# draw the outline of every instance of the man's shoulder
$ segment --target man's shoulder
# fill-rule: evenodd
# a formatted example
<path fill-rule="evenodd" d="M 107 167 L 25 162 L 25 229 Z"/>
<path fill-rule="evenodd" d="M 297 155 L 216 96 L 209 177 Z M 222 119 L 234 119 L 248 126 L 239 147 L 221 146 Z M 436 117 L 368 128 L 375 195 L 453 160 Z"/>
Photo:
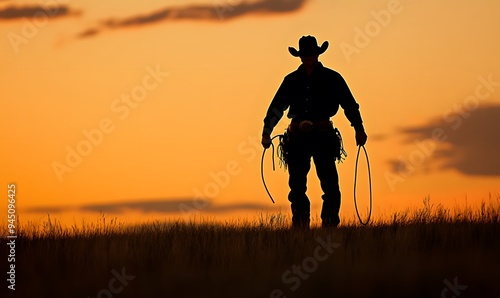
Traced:
<path fill-rule="evenodd" d="M 319 68 L 319 70 L 322 76 L 325 76 L 334 79 L 343 79 L 342 75 L 338 72 L 321 64 Z M 287 81 L 298 79 L 299 79 L 304 76 L 303 75 L 303 69 L 300 67 L 286 75 L 284 79 Z"/>
<path fill-rule="evenodd" d="M 340 73 L 335 70 L 332 69 L 322 65 L 321 70 L 324 74 L 337 77 L 342 77 Z"/>
<path fill-rule="evenodd" d="M 295 70 L 289 73 L 285 76 L 285 80 L 290 79 L 296 78 L 300 76 L 300 72 L 302 71 L 300 67 Z"/>

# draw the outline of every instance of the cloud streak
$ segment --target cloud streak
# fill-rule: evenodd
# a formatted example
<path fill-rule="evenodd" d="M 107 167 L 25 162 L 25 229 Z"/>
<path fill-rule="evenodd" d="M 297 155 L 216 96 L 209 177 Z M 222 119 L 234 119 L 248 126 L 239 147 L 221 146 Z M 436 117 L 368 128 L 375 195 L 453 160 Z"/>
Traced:
<path fill-rule="evenodd" d="M 173 214 L 191 210 L 196 211 L 198 210 L 203 212 L 212 213 L 223 213 L 242 210 L 255 211 L 264 209 L 268 209 L 268 205 L 242 203 L 238 204 L 216 205 L 209 202 L 198 205 L 203 205 L 204 208 L 197 208 L 192 198 L 186 198 L 184 199 L 166 199 L 130 201 L 105 204 L 89 204 L 76 207 L 33 207 L 28 209 L 27 212 L 32 213 L 58 213 L 70 211 L 91 212 L 101 212 L 113 214 L 122 214 L 126 212 L 132 211 L 144 213 L 160 213 Z"/>
<path fill-rule="evenodd" d="M 90 28 L 78 34 L 79 39 L 96 35 L 102 31 L 107 30 L 140 26 L 168 21 L 191 20 L 219 21 L 224 20 L 228 20 L 250 14 L 277 14 L 293 12 L 299 10 L 307 0 L 260 0 L 251 2 L 247 1 L 241 1 L 233 5 L 228 2 L 215 1 L 213 5 L 191 5 L 180 7 L 166 7 L 146 14 L 133 16 L 122 18 L 112 18 L 102 21 L 100 25 Z"/>
<path fill-rule="evenodd" d="M 402 130 L 412 140 L 432 139 L 433 130 L 439 129 L 444 132 L 443 142 L 442 146 L 437 146 L 431 156 L 437 159 L 438 163 L 438 169 L 452 169 L 466 175 L 475 176 L 500 176 L 500 160 L 498 156 L 500 145 L 500 119 L 500 106 L 495 105 L 481 107 L 473 111 L 458 122 L 458 118 L 439 119 L 420 127 L 407 128 Z M 395 160 L 389 161 L 396 172 L 400 162 Z M 457 127 L 453 129 L 451 119 Z"/>
<path fill-rule="evenodd" d="M 17 20 L 17 19 L 30 18 L 46 17 L 53 18 L 72 15 L 76 15 L 80 14 L 80 13 L 71 9 L 66 5 L 52 6 L 43 6 L 36 5 L 32 6 L 9 6 L 4 8 L 0 8 L 0 21 Z"/>

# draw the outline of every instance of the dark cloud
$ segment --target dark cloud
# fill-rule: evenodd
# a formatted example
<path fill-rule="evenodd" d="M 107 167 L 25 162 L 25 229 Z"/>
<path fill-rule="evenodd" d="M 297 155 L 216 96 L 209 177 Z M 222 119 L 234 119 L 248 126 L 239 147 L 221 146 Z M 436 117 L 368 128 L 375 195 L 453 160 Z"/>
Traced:
<path fill-rule="evenodd" d="M 239 1 L 235 4 L 230 4 L 236 1 L 216 1 L 211 5 L 192 5 L 180 7 L 166 7 L 150 13 L 118 19 L 112 18 L 103 21 L 99 26 L 85 30 L 77 36 L 81 38 L 92 36 L 106 29 L 113 29 L 140 26 L 159 22 L 181 20 L 198 20 L 217 21 L 233 19 L 250 13 L 259 14 L 272 14 L 292 12 L 300 9 L 307 0 L 261 0 L 259 1 Z"/>
<path fill-rule="evenodd" d="M 32 208 L 28 208 L 27 212 L 32 213 L 47 213 L 51 214 L 58 213 L 65 211 L 72 210 L 71 208 L 55 207 L 30 207 Z"/>
<path fill-rule="evenodd" d="M 387 134 L 374 134 L 369 136 L 370 141 L 383 141 L 389 138 L 390 136 Z"/>
<path fill-rule="evenodd" d="M 190 203 L 189 207 L 193 205 L 192 200 L 177 200 L 164 200 L 142 201 L 136 201 L 119 203 L 105 204 L 96 204 L 81 206 L 80 211 L 100 212 L 101 211 L 107 213 L 121 213 L 128 210 L 131 211 L 138 211 L 146 213 L 153 212 L 167 213 L 174 212 L 178 212 L 181 205 Z"/>
<path fill-rule="evenodd" d="M 426 156 L 436 162 L 431 168 L 446 169 L 453 169 L 467 175 L 500 176 L 500 106 L 483 106 L 471 111 L 464 110 L 460 113 L 450 114 L 445 118 L 433 121 L 426 125 L 419 127 L 407 128 L 402 130 L 416 146 L 414 152 L 416 157 L 419 150 L 422 157 Z M 392 160 L 391 165 L 396 172 L 401 169 L 401 161 Z"/>
<path fill-rule="evenodd" d="M 242 210 L 260 210 L 266 208 L 268 209 L 267 205 L 255 204 L 238 204 L 214 205 L 209 201 L 194 200 L 190 198 L 184 199 L 169 199 L 147 200 L 143 200 L 104 204 L 90 204 L 81 206 L 76 208 L 60 207 L 35 207 L 28 209 L 28 212 L 35 213 L 57 213 L 69 211 L 98 212 L 117 214 L 121 214 L 128 211 L 133 211 L 145 213 L 180 213 L 184 211 L 199 211 L 211 213 L 221 213 Z"/>
<path fill-rule="evenodd" d="M 26 18 L 39 18 L 44 17 L 53 18 L 71 15 L 75 15 L 80 13 L 70 9 L 67 5 L 51 6 L 43 6 L 35 5 L 33 6 L 11 6 L 0 8 L 0 20 L 12 20 Z"/>

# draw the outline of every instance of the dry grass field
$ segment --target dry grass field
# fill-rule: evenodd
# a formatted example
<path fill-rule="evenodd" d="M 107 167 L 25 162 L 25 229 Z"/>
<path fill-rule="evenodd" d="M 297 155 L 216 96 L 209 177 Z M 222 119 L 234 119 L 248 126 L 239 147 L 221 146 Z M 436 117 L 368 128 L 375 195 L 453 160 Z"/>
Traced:
<path fill-rule="evenodd" d="M 447 210 L 426 200 L 422 208 L 394 214 L 390 220 L 376 221 L 367 226 L 361 226 L 354 222 L 345 223 L 336 229 L 289 230 L 289 218 L 280 214 L 264 216 L 249 222 L 217 223 L 201 219 L 191 222 L 156 222 L 134 226 L 125 226 L 103 216 L 98 222 L 65 229 L 49 218 L 43 225 L 27 224 L 19 228 L 16 249 L 16 292 L 8 290 L 4 279 L 1 297 L 251 297 L 500 297 L 500 197 L 474 210 L 470 208 Z M 1 256 L 7 256 L 6 239 L 2 237 Z"/>

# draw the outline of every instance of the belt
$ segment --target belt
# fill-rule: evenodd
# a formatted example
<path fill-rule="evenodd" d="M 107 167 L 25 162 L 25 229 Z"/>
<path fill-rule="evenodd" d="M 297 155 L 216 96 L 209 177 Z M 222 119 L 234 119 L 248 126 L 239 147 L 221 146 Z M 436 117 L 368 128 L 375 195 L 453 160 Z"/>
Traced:
<path fill-rule="evenodd" d="M 289 130 L 291 131 L 295 131 L 308 132 L 314 130 L 324 131 L 328 129 L 333 127 L 332 121 L 328 120 L 321 120 L 315 121 L 307 120 L 295 121 L 297 120 L 292 120 L 289 126 Z"/>

